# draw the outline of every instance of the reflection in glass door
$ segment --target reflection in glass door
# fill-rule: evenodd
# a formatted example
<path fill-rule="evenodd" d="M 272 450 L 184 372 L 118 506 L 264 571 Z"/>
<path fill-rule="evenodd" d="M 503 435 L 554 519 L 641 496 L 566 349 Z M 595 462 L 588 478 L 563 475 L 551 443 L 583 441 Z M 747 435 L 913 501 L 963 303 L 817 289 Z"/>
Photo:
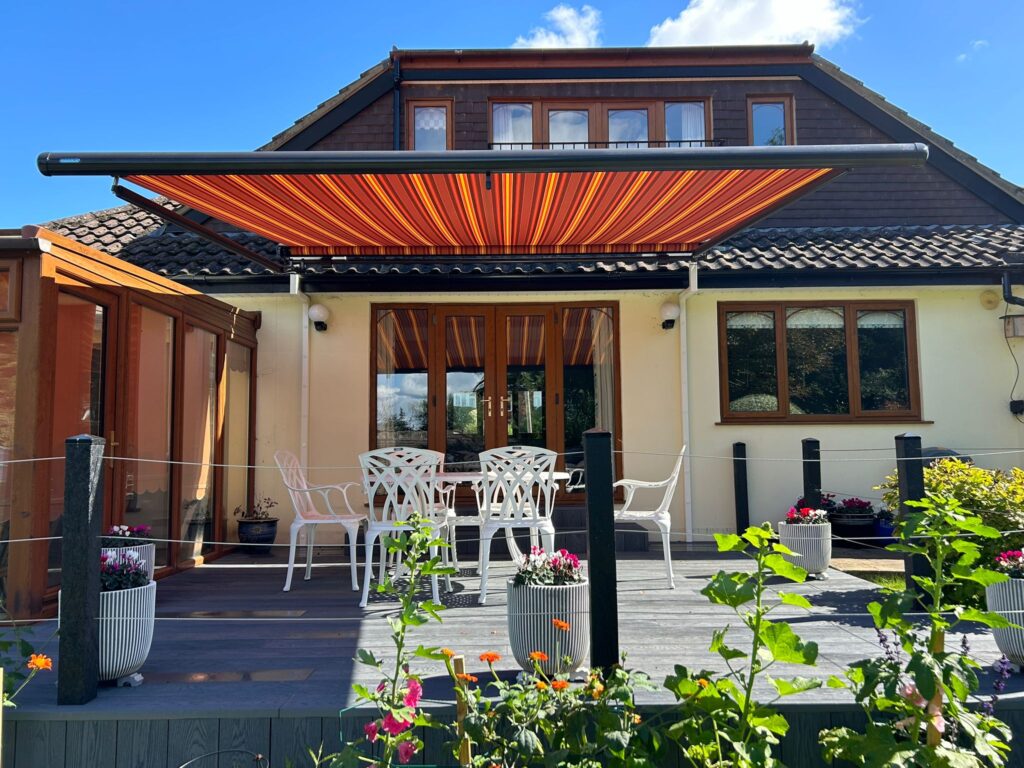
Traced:
<path fill-rule="evenodd" d="M 546 374 L 548 313 L 544 311 L 531 314 L 502 311 L 499 315 L 498 328 L 503 337 L 504 356 L 499 364 L 499 376 L 505 383 L 499 406 L 500 431 L 503 445 L 521 445 L 548 448 L 549 426 L 546 410 L 548 378 Z"/>
<path fill-rule="evenodd" d="M 444 411 L 446 468 L 458 471 L 472 471 L 479 468 L 478 454 L 490 447 L 488 423 L 494 418 L 495 404 L 487 374 L 488 320 L 494 315 L 486 310 L 478 314 L 444 314 Z"/>
<path fill-rule="evenodd" d="M 178 554 L 178 561 L 183 562 L 211 551 L 213 537 L 215 513 L 214 466 L 217 431 L 218 370 L 217 336 L 212 332 L 186 324 L 184 338 L 182 413 L 182 458 L 180 498 L 180 525 L 178 538 L 182 540 Z"/>

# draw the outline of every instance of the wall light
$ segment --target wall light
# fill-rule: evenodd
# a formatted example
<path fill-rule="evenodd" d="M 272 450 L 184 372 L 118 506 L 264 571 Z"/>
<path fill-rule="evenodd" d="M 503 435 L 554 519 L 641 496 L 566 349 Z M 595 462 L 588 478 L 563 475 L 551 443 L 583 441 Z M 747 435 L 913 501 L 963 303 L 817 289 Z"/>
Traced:
<path fill-rule="evenodd" d="M 676 322 L 680 315 L 680 308 L 678 304 L 672 301 L 665 301 L 660 308 L 660 314 L 662 321 L 661 327 L 666 330 L 674 328 Z"/>
<path fill-rule="evenodd" d="M 1018 314 L 1013 315 L 1006 315 L 1002 316 L 1004 323 L 1004 334 L 1006 338 L 1019 338 L 1024 337 L 1024 315 Z"/>
<path fill-rule="evenodd" d="M 312 304 L 308 310 L 308 318 L 313 322 L 315 330 L 321 332 L 327 330 L 327 321 L 330 316 L 329 310 L 324 305 L 318 304 Z"/>

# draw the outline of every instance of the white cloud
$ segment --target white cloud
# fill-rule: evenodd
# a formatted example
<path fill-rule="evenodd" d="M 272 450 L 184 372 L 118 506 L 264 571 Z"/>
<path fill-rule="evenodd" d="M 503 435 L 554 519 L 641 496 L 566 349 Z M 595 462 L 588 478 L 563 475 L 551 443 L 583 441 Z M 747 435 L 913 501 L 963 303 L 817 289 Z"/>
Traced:
<path fill-rule="evenodd" d="M 849 36 L 862 21 L 856 17 L 852 0 L 691 0 L 678 16 L 666 19 L 651 29 L 648 45 L 659 46 L 773 44 L 795 43 L 809 41 L 820 47 L 828 47 Z"/>
<path fill-rule="evenodd" d="M 955 62 L 963 64 L 972 58 L 972 54 L 979 52 L 989 46 L 989 41 L 982 39 L 971 40 L 969 45 L 970 51 L 959 53 L 955 58 Z"/>
<path fill-rule="evenodd" d="M 968 58 L 968 55 L 965 53 L 961 53 L 956 56 L 956 62 L 961 63 L 965 62 Z"/>
<path fill-rule="evenodd" d="M 600 11 L 588 5 L 584 5 L 579 9 L 563 4 L 559 4 L 546 13 L 544 17 L 551 27 L 534 27 L 527 37 L 519 36 L 513 44 L 514 48 L 577 48 L 596 47 L 600 45 L 600 37 L 601 15 Z"/>
<path fill-rule="evenodd" d="M 989 42 L 983 39 L 979 39 L 971 41 L 971 47 L 975 50 L 979 50 L 988 46 Z"/>

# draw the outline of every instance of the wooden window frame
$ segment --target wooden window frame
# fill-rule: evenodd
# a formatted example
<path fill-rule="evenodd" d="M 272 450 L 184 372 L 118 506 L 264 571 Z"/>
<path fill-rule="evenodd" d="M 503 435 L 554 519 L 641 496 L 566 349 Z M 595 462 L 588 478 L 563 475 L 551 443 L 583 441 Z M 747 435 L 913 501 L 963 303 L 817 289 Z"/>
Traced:
<path fill-rule="evenodd" d="M 921 422 L 920 373 L 918 351 L 915 303 L 909 300 L 804 300 L 763 302 L 719 302 L 718 307 L 718 332 L 720 424 L 789 423 L 866 423 Z M 849 414 L 789 414 L 788 368 L 785 321 L 787 308 L 810 308 L 814 307 L 843 307 L 845 325 L 847 376 L 850 410 Z M 775 331 L 778 410 L 771 412 L 730 413 L 729 409 L 727 337 L 726 318 L 727 312 L 774 312 L 776 320 Z M 865 411 L 861 409 L 859 354 L 857 335 L 857 312 L 864 310 L 887 310 L 904 311 L 908 386 L 910 409 L 898 411 Z"/>
<path fill-rule="evenodd" d="M 428 398 L 432 411 L 428 424 L 428 445 L 443 452 L 442 440 L 444 429 L 441 410 L 434 399 L 442 391 L 443 367 L 441 339 L 445 332 L 444 323 L 437 321 L 442 314 L 454 312 L 491 312 L 495 314 L 523 312 L 551 312 L 554 318 L 551 337 L 548 342 L 547 353 L 556 359 L 551 373 L 552 389 L 555 397 L 550 427 L 555 438 L 553 445 L 558 453 L 564 453 L 564 396 L 562 364 L 562 318 L 565 310 L 573 308 L 608 308 L 611 312 L 613 335 L 615 406 L 613 437 L 617 475 L 622 475 L 622 393 L 620 329 L 620 306 L 617 300 L 602 301 L 575 301 L 551 303 L 457 303 L 391 302 L 371 303 L 369 310 L 369 370 L 368 447 L 373 450 L 377 444 L 377 320 L 380 312 L 399 309 L 422 309 L 428 312 L 428 337 L 427 344 L 428 366 Z M 498 332 L 496 319 L 491 326 L 488 344 L 492 357 L 497 355 L 494 336 Z M 564 467 L 565 456 L 558 457 L 558 467 Z"/>
<path fill-rule="evenodd" d="M 784 116 L 786 132 L 786 145 L 797 145 L 797 139 L 795 113 L 795 102 L 793 94 L 778 93 L 780 94 L 764 94 L 748 95 L 746 111 L 747 117 L 747 141 L 749 146 L 754 146 L 753 108 L 755 104 L 762 104 L 783 103 L 785 115 Z"/>
<path fill-rule="evenodd" d="M 704 146 L 712 146 L 713 140 L 712 97 L 706 97 L 702 98 L 691 98 L 669 99 L 660 102 L 661 139 L 665 142 L 664 146 L 668 146 L 667 131 L 667 118 L 666 113 L 669 105 L 674 104 L 699 103 L 703 105 L 704 109 L 705 136 L 704 141 Z"/>
<path fill-rule="evenodd" d="M 15 323 L 20 322 L 22 285 L 21 276 L 21 259 L 0 259 L 0 273 L 8 274 L 8 283 L 7 294 L 0 305 L 0 321 Z"/>
<path fill-rule="evenodd" d="M 446 111 L 446 150 L 452 150 L 454 146 L 453 114 L 454 110 L 454 98 L 438 98 L 436 99 L 411 99 L 406 101 L 406 147 L 410 150 L 415 150 L 415 109 L 422 107 L 443 107 Z"/>

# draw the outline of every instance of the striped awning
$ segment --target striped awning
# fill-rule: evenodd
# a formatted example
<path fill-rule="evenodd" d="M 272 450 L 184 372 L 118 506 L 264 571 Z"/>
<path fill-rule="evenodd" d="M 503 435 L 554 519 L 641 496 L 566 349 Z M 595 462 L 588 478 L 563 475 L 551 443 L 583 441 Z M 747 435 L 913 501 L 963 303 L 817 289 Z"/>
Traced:
<path fill-rule="evenodd" d="M 292 256 L 347 256 L 682 253 L 700 251 L 846 171 L 861 167 L 922 165 L 929 153 L 923 144 L 868 144 L 860 145 L 622 149 L 417 152 L 386 152 L 42 153 L 36 163 L 45 175 L 108 175 L 134 183 L 209 216 L 288 246 Z M 171 220 L 215 240 L 218 234 L 181 215 Z M 139 196 L 115 184 L 114 193 L 127 198 Z"/>
<path fill-rule="evenodd" d="M 830 168 L 504 173 L 396 174 L 132 175 L 127 180 L 209 215 L 288 246 L 293 256 L 443 255 L 692 252 L 793 199 L 836 172 Z"/>

